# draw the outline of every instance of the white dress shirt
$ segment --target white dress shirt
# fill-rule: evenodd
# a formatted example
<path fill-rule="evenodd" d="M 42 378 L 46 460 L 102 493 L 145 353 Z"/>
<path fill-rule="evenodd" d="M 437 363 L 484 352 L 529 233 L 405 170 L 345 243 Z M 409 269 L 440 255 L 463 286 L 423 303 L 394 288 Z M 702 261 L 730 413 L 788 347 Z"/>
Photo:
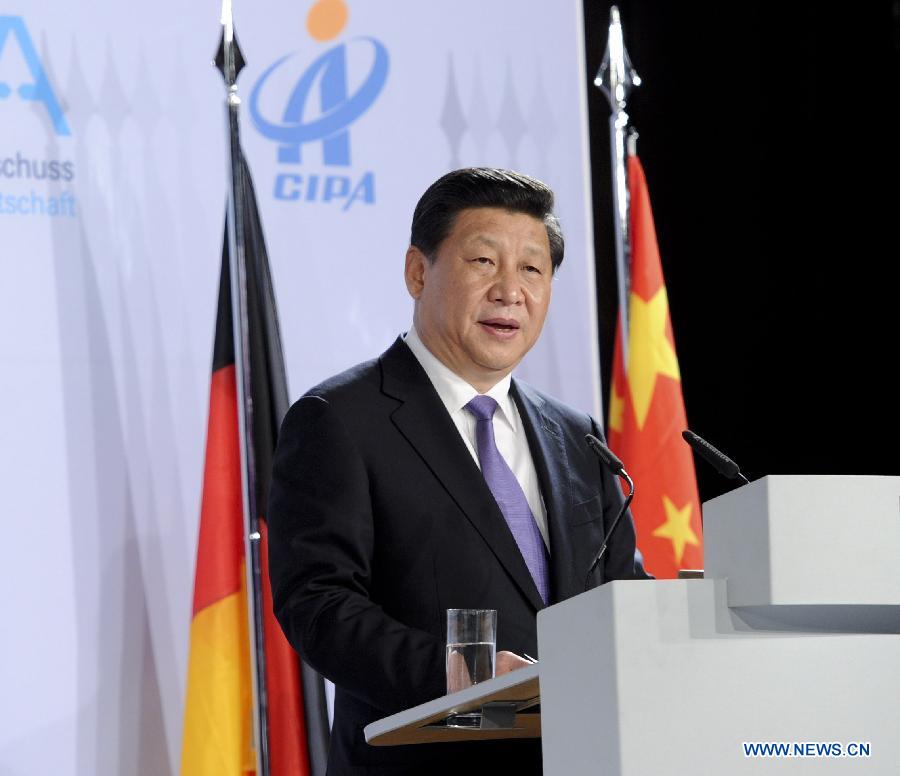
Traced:
<path fill-rule="evenodd" d="M 508 375 L 487 392 L 499 405 L 493 417 L 494 434 L 498 450 L 507 463 L 521 486 L 544 541 L 549 548 L 546 508 L 541 494 L 536 471 L 518 408 L 509 393 L 512 376 Z M 477 450 L 476 419 L 464 406 L 478 394 L 477 390 L 450 369 L 427 349 L 413 326 L 403 339 L 421 365 L 432 383 L 474 460 L 480 466 Z"/>

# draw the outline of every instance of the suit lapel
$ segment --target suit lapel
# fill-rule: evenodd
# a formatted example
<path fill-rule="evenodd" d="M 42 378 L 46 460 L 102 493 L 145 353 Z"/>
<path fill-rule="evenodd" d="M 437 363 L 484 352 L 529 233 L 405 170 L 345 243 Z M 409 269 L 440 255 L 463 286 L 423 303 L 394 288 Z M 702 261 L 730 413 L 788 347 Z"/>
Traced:
<path fill-rule="evenodd" d="M 403 403 L 390 415 L 394 424 L 418 453 L 484 540 L 521 591 L 536 609 L 543 608 L 543 603 L 513 536 L 482 475 L 428 377 L 406 344 L 398 339 L 380 359 L 382 367 L 382 390 Z"/>
<path fill-rule="evenodd" d="M 513 379 L 512 394 L 521 416 L 546 507 L 550 542 L 551 602 L 555 603 L 581 591 L 575 572 L 575 555 L 570 533 L 568 529 L 573 501 L 571 475 L 567 457 L 562 429 L 547 413 L 544 400 L 528 386 Z"/>

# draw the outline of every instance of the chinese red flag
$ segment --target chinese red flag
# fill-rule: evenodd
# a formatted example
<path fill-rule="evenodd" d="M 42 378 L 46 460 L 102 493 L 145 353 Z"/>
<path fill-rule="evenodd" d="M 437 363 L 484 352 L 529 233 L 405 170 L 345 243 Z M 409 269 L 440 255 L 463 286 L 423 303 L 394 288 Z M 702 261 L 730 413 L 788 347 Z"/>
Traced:
<path fill-rule="evenodd" d="M 629 321 L 627 365 L 623 356 L 621 322 L 617 330 L 607 433 L 610 447 L 620 458 L 637 485 L 632 508 L 637 531 L 637 544 L 643 554 L 646 568 L 658 578 L 675 578 L 680 568 L 703 568 L 700 505 L 691 450 L 680 437 L 687 424 L 678 363 L 648 190 L 642 166 L 636 156 L 628 157 L 632 251 L 630 287 L 628 303 Z"/>

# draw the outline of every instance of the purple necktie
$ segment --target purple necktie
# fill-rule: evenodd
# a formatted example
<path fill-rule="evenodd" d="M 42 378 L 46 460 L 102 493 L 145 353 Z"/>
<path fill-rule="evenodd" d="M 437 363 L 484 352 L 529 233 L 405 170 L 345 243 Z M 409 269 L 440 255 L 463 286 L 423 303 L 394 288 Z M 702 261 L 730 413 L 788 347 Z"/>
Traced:
<path fill-rule="evenodd" d="M 464 406 L 476 419 L 476 435 L 479 459 L 485 480 L 503 514 L 545 604 L 549 601 L 548 562 L 547 551 L 541 534 L 521 486 L 496 445 L 492 419 L 499 404 L 488 395 L 478 395 Z"/>

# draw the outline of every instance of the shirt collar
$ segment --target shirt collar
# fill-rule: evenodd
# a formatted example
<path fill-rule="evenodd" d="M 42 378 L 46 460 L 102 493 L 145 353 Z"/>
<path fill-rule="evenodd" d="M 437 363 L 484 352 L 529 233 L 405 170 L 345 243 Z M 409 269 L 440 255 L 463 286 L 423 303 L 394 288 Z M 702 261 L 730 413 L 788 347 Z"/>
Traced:
<path fill-rule="evenodd" d="M 442 401 L 450 413 L 462 411 L 466 404 L 478 394 L 477 390 L 438 359 L 422 341 L 413 325 L 403 339 L 427 374 Z M 498 411 L 513 431 L 517 432 L 517 414 L 514 409 L 514 404 L 510 394 L 511 374 L 508 374 L 485 393 L 498 402 Z"/>

